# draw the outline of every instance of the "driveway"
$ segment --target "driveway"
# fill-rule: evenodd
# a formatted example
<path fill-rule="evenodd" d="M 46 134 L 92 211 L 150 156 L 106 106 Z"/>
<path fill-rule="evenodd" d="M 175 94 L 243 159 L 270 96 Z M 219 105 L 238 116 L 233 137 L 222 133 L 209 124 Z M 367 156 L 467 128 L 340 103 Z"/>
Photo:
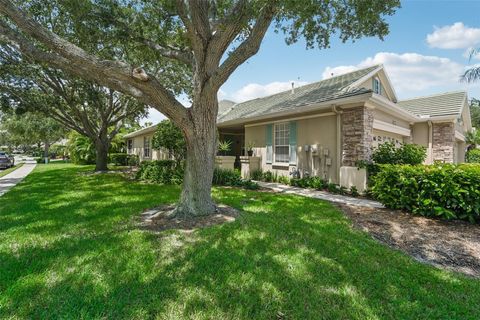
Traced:
<path fill-rule="evenodd" d="M 24 177 L 31 173 L 36 166 L 35 160 L 31 159 L 26 159 L 24 165 L 3 177 L 0 178 L 0 197 L 4 194 L 10 189 L 23 180 Z"/>

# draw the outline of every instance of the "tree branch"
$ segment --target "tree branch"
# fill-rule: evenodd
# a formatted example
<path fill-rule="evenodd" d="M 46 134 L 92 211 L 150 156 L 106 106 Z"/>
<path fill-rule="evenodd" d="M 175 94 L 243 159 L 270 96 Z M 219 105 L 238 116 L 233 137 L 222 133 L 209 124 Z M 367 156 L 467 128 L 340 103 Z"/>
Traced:
<path fill-rule="evenodd" d="M 191 124 L 187 110 L 166 88 L 161 85 L 155 77 L 149 75 L 144 78 L 142 71 L 134 68 L 125 63 L 107 60 L 101 60 L 89 54 L 82 49 L 56 35 L 25 15 L 8 0 L 0 0 L 0 13 L 11 19 L 20 30 L 46 46 L 55 53 L 48 53 L 38 49 L 28 40 L 4 22 L 0 20 L 0 34 L 16 44 L 20 51 L 35 61 L 46 63 L 88 80 L 96 82 L 116 90 L 133 96 L 146 104 L 153 106 L 181 127 L 187 127 Z"/>
<path fill-rule="evenodd" d="M 252 29 L 248 38 L 239 45 L 220 66 L 217 71 L 209 80 L 210 84 L 214 89 L 218 90 L 220 87 L 237 68 L 247 60 L 258 52 L 262 41 L 273 19 L 275 12 L 275 1 L 271 1 L 266 4 Z"/>

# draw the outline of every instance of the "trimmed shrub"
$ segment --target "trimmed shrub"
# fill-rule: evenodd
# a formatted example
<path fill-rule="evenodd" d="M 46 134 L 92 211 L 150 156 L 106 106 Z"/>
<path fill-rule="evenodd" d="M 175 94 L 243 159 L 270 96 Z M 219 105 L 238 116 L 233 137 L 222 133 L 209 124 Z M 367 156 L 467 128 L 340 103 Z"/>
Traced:
<path fill-rule="evenodd" d="M 275 178 L 276 178 L 275 174 L 270 171 L 267 171 L 263 173 L 262 181 L 269 182 L 275 182 Z"/>
<path fill-rule="evenodd" d="M 480 221 L 480 165 L 460 165 L 446 164 L 440 165 L 439 164 L 427 166 L 393 165 L 383 165 L 380 172 L 376 175 L 372 189 L 373 196 L 387 207 L 394 209 L 403 209 L 422 216 L 467 220 L 474 223 Z"/>
<path fill-rule="evenodd" d="M 254 180 L 260 181 L 263 180 L 263 171 L 260 169 L 258 169 L 251 172 L 251 179 Z"/>
<path fill-rule="evenodd" d="M 413 165 L 422 164 L 426 157 L 426 147 L 414 144 L 403 144 L 398 149 L 392 142 L 386 142 L 379 145 L 374 151 L 372 155 L 372 159 L 374 163 L 379 164 L 408 164 Z"/>
<path fill-rule="evenodd" d="M 278 183 L 286 184 L 286 185 L 290 184 L 290 180 L 289 177 L 281 175 L 279 175 L 277 181 L 278 179 Z"/>
<path fill-rule="evenodd" d="M 120 166 L 137 166 L 139 162 L 139 158 L 138 155 L 123 153 L 113 153 L 109 154 L 109 162 L 115 165 Z"/>
<path fill-rule="evenodd" d="M 133 155 L 129 155 L 127 162 L 127 165 L 130 166 L 138 166 L 140 164 L 140 160 L 138 155 L 137 155 L 131 154 Z"/>
<path fill-rule="evenodd" d="M 140 164 L 139 169 L 136 175 L 137 179 L 145 181 L 158 183 L 163 184 L 181 184 L 183 180 L 183 175 L 184 171 L 182 167 L 172 160 L 156 160 L 154 161 L 144 161 Z"/>
<path fill-rule="evenodd" d="M 223 186 L 227 186 L 242 187 L 247 189 L 254 190 L 259 189 L 258 184 L 250 180 L 245 180 L 241 178 L 241 174 L 239 170 L 233 170 L 227 169 L 215 168 L 214 172 L 213 181 L 212 180 L 213 185 Z"/>
<path fill-rule="evenodd" d="M 114 164 L 115 165 L 125 166 L 128 165 L 128 159 L 129 155 L 126 153 L 113 153 L 109 154 L 109 162 Z"/>
<path fill-rule="evenodd" d="M 233 170 L 227 169 L 216 168 L 214 169 L 213 182 L 212 180 L 213 185 L 226 186 L 240 186 L 242 185 L 242 181 L 241 174 L 239 170 Z"/>
<path fill-rule="evenodd" d="M 480 149 L 471 149 L 473 150 L 469 150 L 466 155 L 466 161 L 469 163 L 480 163 Z"/>

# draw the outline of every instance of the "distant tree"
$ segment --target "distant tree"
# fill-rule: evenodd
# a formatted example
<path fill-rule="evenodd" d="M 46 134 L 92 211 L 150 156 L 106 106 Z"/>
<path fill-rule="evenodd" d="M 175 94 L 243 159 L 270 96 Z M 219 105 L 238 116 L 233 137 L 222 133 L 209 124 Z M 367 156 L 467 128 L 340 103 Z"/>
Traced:
<path fill-rule="evenodd" d="M 5 115 L 1 118 L 0 129 L 6 133 L 6 139 L 10 145 L 15 146 L 21 145 L 26 146 L 39 145 L 43 144 L 44 150 L 44 156 L 47 162 L 50 145 L 65 136 L 65 129 L 57 122 L 39 113 L 27 112 L 27 113 L 20 115 L 15 114 Z"/>
<path fill-rule="evenodd" d="M 3 109 L 7 109 L 9 107 L 19 113 L 31 110 L 38 111 L 55 120 L 67 128 L 87 137 L 92 141 L 95 147 L 96 155 L 95 159 L 96 171 L 107 171 L 108 153 L 111 143 L 119 131 L 126 123 L 146 114 L 146 106 L 135 99 L 110 89 L 79 79 L 69 76 L 60 71 L 44 67 L 31 65 L 20 57 L 16 52 L 7 49 L 0 51 L 0 93 Z"/>
<path fill-rule="evenodd" d="M 273 25 L 274 31 L 285 32 L 288 45 L 303 37 L 308 48 L 325 48 L 330 46 L 331 35 L 338 35 L 343 42 L 370 36 L 384 37 L 389 31 L 384 15 L 392 15 L 400 4 L 400 0 L 329 0 L 307 1 L 277 0 L 188 0 L 166 1 L 144 0 L 107 1 L 103 0 L 51 1 L 32 0 L 22 1 L 0 0 L 0 33 L 4 39 L 23 54 L 26 59 L 58 68 L 113 89 L 130 95 L 160 111 L 178 126 L 185 137 L 187 152 L 183 189 L 175 211 L 179 216 L 188 217 L 215 213 L 215 205 L 211 196 L 211 189 L 217 143 L 217 135 L 218 91 L 235 70 L 258 52 L 268 29 Z M 185 107 L 175 97 L 174 83 L 183 86 L 185 77 L 180 72 L 186 70 L 190 81 L 183 91 L 189 93 L 192 103 L 191 107 Z M 58 16 L 70 22 L 66 28 L 59 28 L 51 21 Z M 106 59 L 103 53 L 111 48 L 120 53 Z M 85 36 L 102 40 L 94 45 L 92 40 L 84 44 Z M 176 66 L 173 73 L 165 65 Z M 174 82 L 167 81 L 173 75 Z"/>
<path fill-rule="evenodd" d="M 153 148 L 158 149 L 164 148 L 164 149 L 168 150 L 170 157 L 174 157 L 178 162 L 184 159 L 186 151 L 186 146 L 184 137 L 180 129 L 174 124 L 169 120 L 162 120 L 157 126 L 157 128 L 153 138 L 152 144 Z"/>
<path fill-rule="evenodd" d="M 480 130 L 480 100 L 473 98 L 472 97 L 470 104 L 470 108 L 471 116 L 472 126 L 477 129 Z"/>

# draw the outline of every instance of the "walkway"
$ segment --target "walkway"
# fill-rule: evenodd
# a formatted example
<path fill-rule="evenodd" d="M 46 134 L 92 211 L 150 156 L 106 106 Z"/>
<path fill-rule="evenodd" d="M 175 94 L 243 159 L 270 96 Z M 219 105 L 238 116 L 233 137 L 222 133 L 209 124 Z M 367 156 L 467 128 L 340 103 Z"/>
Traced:
<path fill-rule="evenodd" d="M 276 192 L 290 194 L 294 194 L 328 201 L 336 203 L 344 204 L 354 206 L 374 208 L 385 208 L 382 204 L 376 201 L 371 200 L 362 198 L 355 198 L 347 196 L 342 195 L 332 194 L 327 192 L 290 186 L 278 183 L 272 183 L 266 182 L 256 181 L 260 186 L 266 188 L 271 189 Z"/>
<path fill-rule="evenodd" d="M 25 177 L 32 172 L 32 170 L 36 167 L 36 163 L 32 163 L 32 162 L 27 160 L 24 165 L 3 177 L 0 178 L 0 197 L 4 194 L 11 188 L 20 182 Z"/>

